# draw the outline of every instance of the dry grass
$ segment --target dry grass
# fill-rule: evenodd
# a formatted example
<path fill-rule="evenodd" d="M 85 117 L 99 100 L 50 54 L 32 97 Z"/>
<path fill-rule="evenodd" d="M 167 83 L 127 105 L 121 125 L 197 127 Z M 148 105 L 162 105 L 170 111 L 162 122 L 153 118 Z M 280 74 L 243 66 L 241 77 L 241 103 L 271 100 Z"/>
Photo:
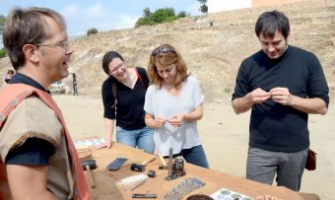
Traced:
<path fill-rule="evenodd" d="M 101 85 L 106 76 L 102 71 L 101 64 L 102 56 L 109 50 L 119 51 L 124 57 L 128 66 L 141 66 L 146 67 L 150 53 L 155 47 L 163 43 L 169 43 L 176 47 L 184 58 L 189 68 L 189 71 L 199 79 L 208 102 L 215 101 L 219 102 L 228 100 L 234 87 L 237 70 L 242 60 L 256 51 L 260 48 L 254 32 L 254 24 L 259 14 L 267 10 L 277 9 L 283 11 L 290 19 L 292 31 L 289 43 L 303 48 L 316 54 L 322 63 L 330 88 L 330 95 L 334 98 L 335 78 L 335 5 L 325 5 L 323 1 L 315 1 L 304 3 L 264 8 L 239 10 L 219 13 L 202 16 L 200 20 L 196 18 L 186 18 L 170 23 L 124 30 L 103 32 L 89 37 L 85 36 L 71 42 L 76 51 L 72 56 L 71 71 L 76 73 L 78 77 L 78 85 L 80 94 L 99 96 Z M 4 74 L 10 66 L 8 59 L 0 59 L 0 76 Z M 71 76 L 62 81 L 71 86 Z M 208 26 L 210 22 L 214 23 L 212 27 Z"/>

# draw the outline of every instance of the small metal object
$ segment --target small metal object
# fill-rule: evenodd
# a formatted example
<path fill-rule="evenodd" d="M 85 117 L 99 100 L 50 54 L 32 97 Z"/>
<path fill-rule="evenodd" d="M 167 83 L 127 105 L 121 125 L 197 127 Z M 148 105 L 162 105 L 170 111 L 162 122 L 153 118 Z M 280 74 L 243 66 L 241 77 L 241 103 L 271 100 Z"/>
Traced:
<path fill-rule="evenodd" d="M 179 177 L 183 176 L 185 175 L 184 166 L 184 162 L 183 158 L 179 157 L 177 157 L 176 159 L 175 157 L 173 168 L 173 172 L 174 176 Z"/>
<path fill-rule="evenodd" d="M 148 177 L 152 178 L 156 177 L 156 172 L 153 170 L 149 170 L 148 173 Z"/>
<path fill-rule="evenodd" d="M 168 177 L 171 177 L 172 176 L 172 172 L 173 158 L 173 150 L 171 147 L 169 150 L 169 156 L 168 171 Z"/>
<path fill-rule="evenodd" d="M 157 198 L 157 194 L 132 194 L 132 198 Z"/>
<path fill-rule="evenodd" d="M 145 170 L 145 166 L 144 166 L 140 164 L 133 163 L 132 165 L 131 163 L 131 171 L 140 172 L 144 172 Z"/>
<path fill-rule="evenodd" d="M 165 178 L 165 179 L 170 181 L 183 176 L 186 174 L 184 170 L 184 161 L 182 157 L 178 157 L 173 160 L 172 167 L 169 166 L 169 171 L 171 167 L 171 172 L 169 172 L 168 177 Z"/>
<path fill-rule="evenodd" d="M 136 163 L 131 164 L 131 171 L 140 172 L 144 172 L 145 170 L 145 166 L 149 163 L 153 161 L 156 157 L 157 156 L 154 156 L 148 160 L 141 163 L 140 164 Z"/>

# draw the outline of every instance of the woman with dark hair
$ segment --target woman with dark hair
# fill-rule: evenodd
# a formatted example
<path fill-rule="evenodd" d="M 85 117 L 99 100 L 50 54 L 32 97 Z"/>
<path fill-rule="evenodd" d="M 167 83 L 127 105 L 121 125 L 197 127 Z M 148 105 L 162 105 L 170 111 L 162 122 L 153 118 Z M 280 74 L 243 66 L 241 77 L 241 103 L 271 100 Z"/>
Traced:
<path fill-rule="evenodd" d="M 155 144 L 160 153 L 164 156 L 168 156 L 170 147 L 173 149 L 173 157 L 181 156 L 189 163 L 200 166 L 205 168 L 209 167 L 208 163 L 197 128 L 197 121 L 201 119 L 203 114 L 203 104 L 204 96 L 201 91 L 199 83 L 195 78 L 187 73 L 187 67 L 181 56 L 173 46 L 165 44 L 153 50 L 151 54 L 148 69 L 148 73 L 151 80 L 152 84 L 148 89 L 146 96 L 144 108 L 146 112 L 145 121 L 148 127 L 155 129 L 154 138 Z"/>
<path fill-rule="evenodd" d="M 106 147 L 111 149 L 112 141 L 112 136 L 114 129 L 114 125 L 116 120 L 116 142 L 127 145 L 135 148 L 136 147 L 143 150 L 148 153 L 154 153 L 155 147 L 153 140 L 153 130 L 147 127 L 146 126 L 144 120 L 145 115 L 144 108 L 143 110 L 146 91 L 149 84 L 149 79 L 145 69 L 140 67 L 129 68 L 125 65 L 123 57 L 117 51 L 109 51 L 103 56 L 102 65 L 104 71 L 109 77 L 104 82 L 102 86 L 102 96 L 104 108 L 104 113 L 106 136 L 106 143 L 97 146 L 98 149 Z"/>

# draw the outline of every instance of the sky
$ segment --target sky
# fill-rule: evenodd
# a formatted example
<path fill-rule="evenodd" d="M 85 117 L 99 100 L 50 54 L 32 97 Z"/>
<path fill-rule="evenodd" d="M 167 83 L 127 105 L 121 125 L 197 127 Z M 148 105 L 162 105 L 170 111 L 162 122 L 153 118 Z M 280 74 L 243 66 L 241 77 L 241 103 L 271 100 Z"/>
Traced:
<path fill-rule="evenodd" d="M 181 11 L 185 11 L 187 14 L 196 15 L 202 15 L 199 10 L 200 4 L 197 0 L 0 0 L 0 14 L 6 16 L 7 16 L 10 9 L 17 6 L 24 8 L 30 6 L 47 7 L 55 10 L 61 13 L 64 17 L 66 21 L 69 35 L 75 35 L 86 34 L 87 30 L 91 28 L 95 28 L 99 31 L 106 31 L 116 29 L 132 28 L 139 17 L 142 17 L 144 8 L 149 8 L 151 12 L 155 12 L 157 9 L 164 8 L 174 8 L 176 15 Z M 207 4 L 210 12 L 218 12 L 218 11 L 235 9 L 247 7 L 251 7 L 251 0 L 208 0 Z"/>

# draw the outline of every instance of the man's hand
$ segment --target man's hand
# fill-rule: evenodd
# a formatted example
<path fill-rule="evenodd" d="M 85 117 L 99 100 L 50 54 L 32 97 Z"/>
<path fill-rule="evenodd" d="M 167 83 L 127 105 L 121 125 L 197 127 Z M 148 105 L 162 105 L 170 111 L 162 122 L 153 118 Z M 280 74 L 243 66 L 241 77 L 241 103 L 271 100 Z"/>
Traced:
<path fill-rule="evenodd" d="M 258 104 L 262 103 L 267 100 L 271 97 L 271 92 L 267 92 L 260 88 L 258 88 L 254 90 L 250 93 L 249 94 L 252 100 L 253 104 Z"/>
<path fill-rule="evenodd" d="M 292 99 L 292 94 L 291 96 L 290 92 L 288 88 L 278 87 L 277 87 L 270 90 L 272 100 L 277 103 L 287 106 L 291 105 Z"/>
<path fill-rule="evenodd" d="M 302 112 L 312 114 L 323 114 L 323 115 L 327 113 L 328 109 L 324 100 L 318 97 L 310 98 L 304 98 L 291 94 L 288 88 L 277 87 L 270 90 L 272 100 L 277 103 L 287 106 L 290 106 Z"/>
<path fill-rule="evenodd" d="M 234 111 L 236 114 L 243 113 L 247 111 L 252 108 L 254 104 L 260 104 L 264 102 L 270 98 L 271 97 L 271 93 L 264 90 L 260 88 L 256 88 L 258 89 L 253 90 L 243 97 L 237 98 L 233 100 L 232 104 Z"/>

